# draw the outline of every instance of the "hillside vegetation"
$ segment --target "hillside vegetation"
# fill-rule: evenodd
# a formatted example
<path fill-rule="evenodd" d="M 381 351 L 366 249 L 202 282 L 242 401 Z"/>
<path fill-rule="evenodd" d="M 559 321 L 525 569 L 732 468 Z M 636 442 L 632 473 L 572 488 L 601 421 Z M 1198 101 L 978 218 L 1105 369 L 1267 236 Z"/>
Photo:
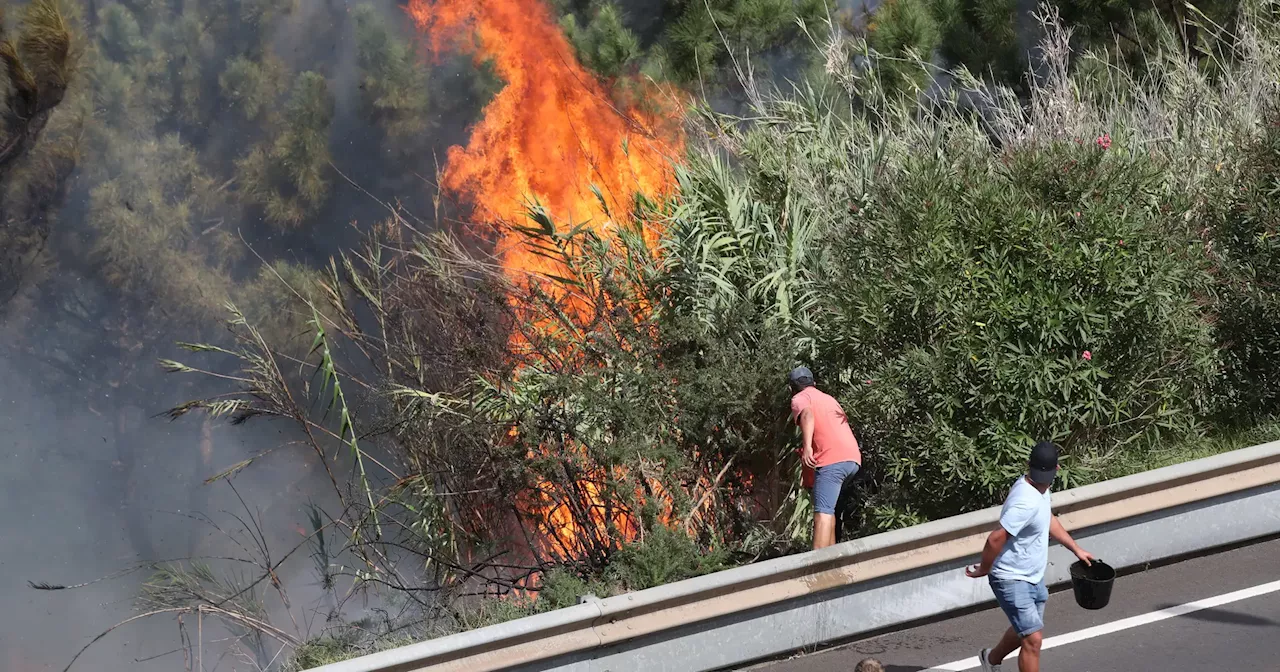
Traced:
<path fill-rule="evenodd" d="M 1190 58 L 1170 24 L 1147 26 L 1161 37 L 1144 53 L 1075 49 L 1071 26 L 1051 7 L 1039 16 L 1040 69 L 1022 92 L 971 75 L 879 55 L 862 40 L 836 33 L 819 54 L 823 70 L 791 90 L 744 83 L 753 107 L 742 118 L 695 110 L 698 142 L 678 169 L 674 193 L 638 204 L 608 237 L 563 225 L 535 205 L 517 226 L 533 250 L 558 262 L 563 273 L 512 279 L 490 258 L 443 234 L 422 235 L 395 218 L 331 270 L 314 322 L 325 381 L 361 384 L 375 410 L 352 421 L 348 400 L 335 393 L 328 406 L 342 415 L 340 435 L 362 474 L 343 521 L 366 582 L 389 586 L 429 616 L 418 638 L 571 604 L 580 596 L 639 589 L 804 547 L 811 510 L 798 478 L 794 429 L 786 421 L 785 371 L 803 362 L 844 405 L 863 445 L 867 471 L 842 522 L 846 535 L 868 534 L 992 505 L 1019 472 L 1034 441 L 1052 438 L 1064 448 L 1062 488 L 1274 438 L 1280 376 L 1280 224 L 1274 202 L 1280 167 L 1280 31 L 1273 1 L 1243 7 Z M 234 405 L 205 407 L 243 419 L 258 414 L 305 417 L 272 390 L 289 384 L 256 366 L 268 347 L 240 322 L 246 376 L 256 381 Z M 356 652 L 388 644 L 364 630 L 335 629 L 308 654 Z M 340 341 L 370 360 L 357 376 L 327 354 Z M 937 85 L 927 97 L 898 86 L 913 66 Z M 373 433 L 390 479 L 364 479 Z"/>

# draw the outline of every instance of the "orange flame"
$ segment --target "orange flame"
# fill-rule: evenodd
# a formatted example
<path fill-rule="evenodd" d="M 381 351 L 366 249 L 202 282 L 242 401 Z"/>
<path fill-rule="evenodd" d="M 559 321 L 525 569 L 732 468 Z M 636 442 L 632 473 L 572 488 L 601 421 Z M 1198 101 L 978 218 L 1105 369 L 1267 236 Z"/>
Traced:
<path fill-rule="evenodd" d="M 438 52 L 447 45 L 470 53 L 477 62 L 491 61 L 506 85 L 484 109 L 482 120 L 473 127 L 467 147 L 450 147 L 441 188 L 472 203 L 477 220 L 493 225 L 522 220 L 529 199 L 536 199 L 556 221 L 577 225 L 586 223 L 603 234 L 611 216 L 629 216 L 631 199 L 636 192 L 658 197 L 673 185 L 672 161 L 684 151 L 678 123 L 682 106 L 671 92 L 656 85 L 640 85 L 652 112 L 613 102 L 605 86 L 581 65 L 543 0 L 409 0 L 405 10 Z M 598 486 L 605 472 L 587 467 L 587 475 L 567 491 L 545 482 L 526 505 L 538 518 L 548 537 L 540 550 L 562 557 L 581 553 L 588 538 L 608 538 L 610 527 L 629 540 L 638 534 L 631 512 L 604 505 Z M 519 280 L 525 273 L 556 273 L 551 261 L 524 248 L 522 235 L 501 227 L 500 249 L 508 276 Z M 579 529 L 584 522 L 593 529 Z"/>
<path fill-rule="evenodd" d="M 578 63 L 573 50 L 542 0 L 409 0 L 406 10 L 419 28 L 429 36 L 436 51 L 447 45 L 469 51 L 478 62 L 490 59 L 506 85 L 484 109 L 483 119 L 474 127 L 467 147 L 451 147 L 441 185 L 445 191 L 464 197 L 474 205 L 479 218 L 491 222 L 521 220 L 528 198 L 535 198 L 558 220 L 578 224 L 589 220 L 600 231 L 609 221 L 591 187 L 597 186 L 615 217 L 628 212 L 631 196 L 638 191 L 656 197 L 672 184 L 671 160 L 684 150 L 680 131 L 670 127 L 671 114 L 651 114 L 635 109 L 619 110 L 600 81 Z M 519 239 L 504 240 L 503 250 L 509 271 L 546 271 L 547 260 L 520 249 Z M 650 103 L 667 99 L 667 108 L 680 106 L 669 92 L 652 85 Z"/>

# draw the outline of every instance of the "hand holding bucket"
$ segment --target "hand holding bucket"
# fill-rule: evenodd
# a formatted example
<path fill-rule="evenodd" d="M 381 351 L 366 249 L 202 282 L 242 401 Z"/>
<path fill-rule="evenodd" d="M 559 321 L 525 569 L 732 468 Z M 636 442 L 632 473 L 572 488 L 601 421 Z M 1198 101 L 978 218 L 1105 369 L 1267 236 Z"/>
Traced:
<path fill-rule="evenodd" d="M 1094 558 L 1091 563 L 1087 564 L 1083 561 L 1077 561 L 1071 565 L 1070 572 L 1075 599 L 1078 605 L 1085 609 L 1096 610 L 1104 608 L 1109 602 L 1117 570 L 1100 560 Z"/>

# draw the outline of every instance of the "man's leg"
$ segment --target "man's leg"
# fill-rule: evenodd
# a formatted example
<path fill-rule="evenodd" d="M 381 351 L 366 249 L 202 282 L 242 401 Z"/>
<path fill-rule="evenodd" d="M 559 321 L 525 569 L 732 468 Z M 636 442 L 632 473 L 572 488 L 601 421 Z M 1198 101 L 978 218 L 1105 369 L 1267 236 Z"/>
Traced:
<path fill-rule="evenodd" d="M 814 521 L 814 542 L 813 546 L 815 550 L 835 544 L 836 506 L 846 480 L 858 470 L 856 462 L 848 461 L 819 467 L 815 471 L 813 494 L 815 516 Z"/>
<path fill-rule="evenodd" d="M 1047 592 L 1043 584 L 1035 585 L 1019 580 L 999 580 L 991 579 L 990 583 L 999 605 L 1008 618 L 1012 626 L 1005 632 L 997 646 L 990 651 L 989 664 L 1000 665 L 1005 657 L 1015 650 L 1019 651 L 1019 672 L 1039 672 L 1039 661 L 1042 639 L 1044 605 L 1047 600 Z"/>
<path fill-rule="evenodd" d="M 1040 672 L 1040 655 L 1042 643 L 1042 632 L 1035 632 L 1021 638 L 1021 647 L 1019 653 L 1019 672 Z"/>
<path fill-rule="evenodd" d="M 1018 664 L 1020 672 L 1039 672 L 1040 668 L 1039 661 L 1042 642 L 1042 632 L 1036 632 L 1024 637 L 1019 637 L 1016 631 L 1011 627 L 1006 631 L 997 645 L 990 652 L 988 662 L 993 665 L 1000 665 L 1005 658 L 1015 650 L 1019 650 Z"/>
<path fill-rule="evenodd" d="M 835 515 L 827 513 L 815 513 L 814 520 L 813 550 L 815 550 L 833 545 L 835 542 L 834 538 L 835 534 Z"/>
<path fill-rule="evenodd" d="M 835 524 L 834 543 L 845 541 L 844 536 L 854 501 L 856 475 L 860 472 L 860 467 L 856 465 L 850 465 L 849 472 L 843 480 L 835 508 Z"/>
<path fill-rule="evenodd" d="M 1015 650 L 1019 649 L 1021 645 L 1021 639 L 1013 628 L 1008 628 L 995 647 L 990 650 L 989 662 L 994 665 L 998 665 L 1009 655 Z"/>
<path fill-rule="evenodd" d="M 1034 624 L 1038 624 L 1040 629 L 1023 637 L 1019 654 L 1019 672 L 1040 672 L 1040 653 L 1042 649 L 1044 614 L 1048 598 L 1047 586 L 1043 579 L 1032 588 Z M 1030 618 L 1029 614 L 1026 618 Z"/>

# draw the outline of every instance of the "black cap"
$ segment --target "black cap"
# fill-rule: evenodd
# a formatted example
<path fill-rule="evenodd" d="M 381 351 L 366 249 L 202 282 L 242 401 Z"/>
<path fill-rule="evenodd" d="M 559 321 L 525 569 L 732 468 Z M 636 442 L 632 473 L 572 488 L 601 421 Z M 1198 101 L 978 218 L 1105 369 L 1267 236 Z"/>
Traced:
<path fill-rule="evenodd" d="M 788 382 L 798 389 L 802 389 L 814 385 L 814 378 L 812 373 L 807 367 L 799 366 L 792 370 L 788 376 Z"/>
<path fill-rule="evenodd" d="M 1029 475 L 1032 481 L 1038 484 L 1045 485 L 1052 484 L 1058 468 L 1058 448 L 1051 442 L 1043 441 L 1036 444 L 1031 451 L 1029 461 Z"/>

